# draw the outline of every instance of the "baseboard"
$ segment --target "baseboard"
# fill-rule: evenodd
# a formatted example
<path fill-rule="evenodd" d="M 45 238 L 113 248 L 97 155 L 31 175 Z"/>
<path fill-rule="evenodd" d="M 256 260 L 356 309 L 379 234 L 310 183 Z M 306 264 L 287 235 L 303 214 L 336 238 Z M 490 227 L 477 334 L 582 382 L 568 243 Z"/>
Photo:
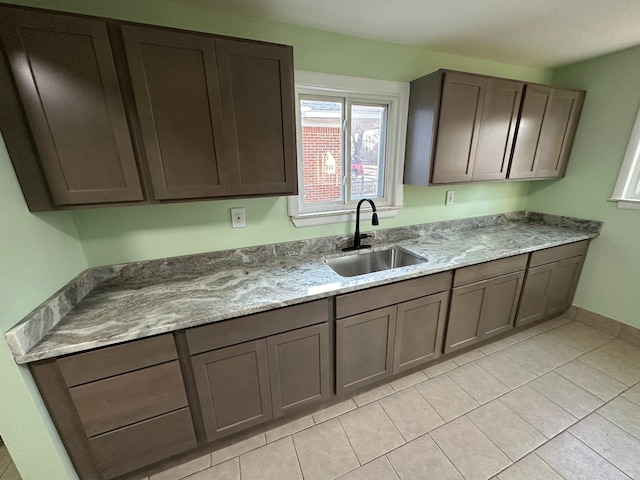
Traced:
<path fill-rule="evenodd" d="M 572 306 L 564 315 L 566 317 L 597 329 L 634 345 L 640 346 L 640 329 L 623 323 L 616 320 L 576 306 Z"/>

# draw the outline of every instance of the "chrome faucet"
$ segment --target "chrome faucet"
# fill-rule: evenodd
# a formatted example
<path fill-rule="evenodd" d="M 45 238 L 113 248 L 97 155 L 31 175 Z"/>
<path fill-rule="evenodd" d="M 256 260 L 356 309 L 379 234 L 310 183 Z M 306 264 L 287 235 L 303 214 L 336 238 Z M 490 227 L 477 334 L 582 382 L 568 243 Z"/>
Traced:
<path fill-rule="evenodd" d="M 359 223 L 360 219 L 360 209 L 363 202 L 368 202 L 372 208 L 373 211 L 372 216 L 372 225 L 375 226 L 379 225 L 378 218 L 376 211 L 376 207 L 373 201 L 365 198 L 360 200 L 357 205 L 356 212 L 356 225 L 355 232 L 353 240 L 353 245 L 342 249 L 344 251 L 359 250 L 357 249 L 371 248 L 371 245 L 361 245 L 360 240 L 370 236 L 366 234 L 360 234 L 360 227 Z"/>

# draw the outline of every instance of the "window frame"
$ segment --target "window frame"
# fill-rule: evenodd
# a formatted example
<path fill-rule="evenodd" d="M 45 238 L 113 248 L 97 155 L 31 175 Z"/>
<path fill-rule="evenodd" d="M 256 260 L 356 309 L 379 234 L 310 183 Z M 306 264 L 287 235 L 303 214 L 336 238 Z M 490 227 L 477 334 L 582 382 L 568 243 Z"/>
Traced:
<path fill-rule="evenodd" d="M 300 100 L 300 95 L 328 99 L 344 99 L 345 115 L 350 114 L 347 110 L 352 103 L 375 103 L 387 105 L 387 115 L 385 157 L 385 190 L 382 198 L 375 199 L 380 218 L 390 218 L 396 216 L 403 203 L 403 187 L 404 157 L 408 109 L 409 87 L 408 83 L 305 71 L 296 71 L 295 107 L 296 113 L 296 131 L 298 162 L 298 181 L 299 195 L 287 197 L 288 214 L 296 227 L 348 222 L 354 220 L 357 201 L 348 200 L 342 205 L 325 205 L 309 208 L 303 204 L 304 186 Z M 343 150 L 350 153 L 350 139 L 343 138 Z M 345 190 L 345 197 L 351 198 L 350 185 Z M 350 171 L 345 178 L 350 179 Z"/>
<path fill-rule="evenodd" d="M 619 208 L 640 209 L 640 110 L 639 110 L 633 127 L 616 183 L 611 198 L 608 200 L 617 202 Z"/>

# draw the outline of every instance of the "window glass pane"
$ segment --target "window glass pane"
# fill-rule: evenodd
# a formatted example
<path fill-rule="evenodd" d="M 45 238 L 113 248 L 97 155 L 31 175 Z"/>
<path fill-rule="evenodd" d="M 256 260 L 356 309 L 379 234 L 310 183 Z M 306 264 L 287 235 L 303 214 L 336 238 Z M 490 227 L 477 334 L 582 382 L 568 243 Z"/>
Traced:
<path fill-rule="evenodd" d="M 385 147 L 387 115 L 387 105 L 378 105 L 351 104 L 350 140 L 351 146 L 350 164 L 351 180 L 351 201 L 363 198 L 376 198 L 384 196 Z"/>
<path fill-rule="evenodd" d="M 301 115 L 304 188 L 304 204 L 315 204 L 343 203 L 344 199 L 343 188 L 343 161 L 342 157 L 343 147 L 342 122 L 343 116 L 343 105 L 341 101 L 333 101 L 310 99 L 301 99 L 300 104 Z"/>

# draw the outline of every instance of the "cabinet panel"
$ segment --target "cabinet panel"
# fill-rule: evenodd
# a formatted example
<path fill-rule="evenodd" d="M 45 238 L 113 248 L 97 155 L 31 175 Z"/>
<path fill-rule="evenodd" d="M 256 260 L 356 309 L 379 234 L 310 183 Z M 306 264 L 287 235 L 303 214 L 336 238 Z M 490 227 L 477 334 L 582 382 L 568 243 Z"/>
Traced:
<path fill-rule="evenodd" d="M 487 287 L 486 282 L 482 282 L 479 284 L 473 284 L 462 287 L 453 288 L 451 296 L 451 303 L 444 350 L 445 354 L 465 347 L 478 341 L 481 337 L 481 333 L 480 325 L 482 310 L 482 306 L 485 299 Z"/>
<path fill-rule="evenodd" d="M 583 263 L 584 257 L 580 256 L 558 262 L 554 267 L 553 273 L 550 279 L 547 296 L 547 301 L 545 311 L 545 316 L 550 316 L 564 311 L 570 306 L 577 286 Z"/>
<path fill-rule="evenodd" d="M 293 87 L 292 48 L 278 45 L 271 45 L 228 39 L 216 39 L 226 136 L 234 192 L 242 195 L 255 194 L 297 193 Z"/>
<path fill-rule="evenodd" d="M 432 183 L 446 183 L 470 181 L 474 165 L 479 128 L 484 101 L 487 79 L 483 77 L 452 72 L 446 72 L 442 95 L 435 152 L 434 168 L 432 178 Z"/>
<path fill-rule="evenodd" d="M 392 306 L 336 321 L 336 389 L 338 395 L 372 383 L 390 375 L 392 371 L 394 338 L 396 321 L 396 307 Z"/>
<path fill-rule="evenodd" d="M 131 78 L 155 199 L 174 199 L 221 196 L 231 194 L 231 187 L 227 162 L 214 38 L 195 34 L 140 27 L 123 26 L 122 31 Z"/>
<path fill-rule="evenodd" d="M 106 26 L 102 21 L 85 18 L 6 8 L 2 8 L 0 31 L 18 89 L 54 202 L 59 205 L 118 202 L 142 200 L 143 196 Z"/>
<path fill-rule="evenodd" d="M 330 393 L 329 382 L 330 370 L 329 353 L 329 328 L 327 323 L 285 333 L 268 338 L 267 343 L 274 415 L 278 417 L 289 412 L 316 402 L 320 402 L 329 397 Z"/>
<path fill-rule="evenodd" d="M 524 271 L 523 271 L 497 278 L 491 281 L 487 293 L 486 303 L 483 307 L 481 326 L 482 337 L 484 338 L 501 333 L 514 328 L 514 321 L 517 309 L 524 277 Z"/>
<path fill-rule="evenodd" d="M 538 251 L 531 253 L 530 267 L 533 267 L 561 260 L 576 256 L 585 255 L 587 251 L 589 243 L 588 239 L 583 241 L 567 244 Z"/>
<path fill-rule="evenodd" d="M 517 315 L 516 326 L 520 326 L 543 318 L 546 305 L 547 290 L 553 269 L 553 264 L 550 264 L 532 268 L 527 271 L 525 281 Z"/>
<path fill-rule="evenodd" d="M 393 374 L 397 373 L 428 362 L 438 357 L 442 350 L 442 344 L 448 304 L 448 292 L 444 292 L 432 295 L 397 305 L 397 316 L 394 351 Z"/>
<path fill-rule="evenodd" d="M 202 411 L 208 441 L 213 441 L 224 436 L 263 422 L 272 418 L 272 408 L 266 344 L 265 339 L 205 353 L 191 357 L 199 400 Z"/>

